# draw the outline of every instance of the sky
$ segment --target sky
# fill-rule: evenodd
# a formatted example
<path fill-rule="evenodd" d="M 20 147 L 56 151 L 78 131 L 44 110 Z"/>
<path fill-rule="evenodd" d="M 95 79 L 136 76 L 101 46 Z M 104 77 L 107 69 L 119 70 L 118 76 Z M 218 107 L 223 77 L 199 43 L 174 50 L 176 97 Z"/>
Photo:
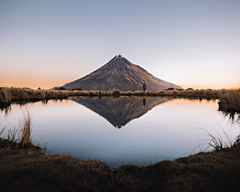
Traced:
<path fill-rule="evenodd" d="M 240 86 L 240 0 L 234 0 L 67 0 L 0 0 L 0 86 L 16 87 L 45 88 L 50 88 L 63 85 L 86 75 L 105 64 L 116 55 L 121 54 L 133 63 L 139 65 L 158 78 L 181 86 L 185 88 L 191 87 L 197 89 L 211 88 L 216 89 L 235 87 Z"/>

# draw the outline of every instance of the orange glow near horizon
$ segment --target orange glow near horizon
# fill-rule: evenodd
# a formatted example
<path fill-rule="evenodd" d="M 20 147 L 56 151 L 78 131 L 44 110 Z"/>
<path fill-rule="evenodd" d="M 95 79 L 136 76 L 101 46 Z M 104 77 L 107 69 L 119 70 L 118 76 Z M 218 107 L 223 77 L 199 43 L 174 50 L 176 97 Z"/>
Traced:
<path fill-rule="evenodd" d="M 27 87 L 35 89 L 39 87 L 47 89 L 53 88 L 54 87 L 63 85 L 71 81 L 73 81 L 73 79 L 67 78 L 51 78 L 47 77 L 43 78 L 37 77 L 27 77 L 23 75 L 13 78 L 12 78 L 9 76 L 2 76 L 1 74 L 0 81 L 0 87 Z"/>

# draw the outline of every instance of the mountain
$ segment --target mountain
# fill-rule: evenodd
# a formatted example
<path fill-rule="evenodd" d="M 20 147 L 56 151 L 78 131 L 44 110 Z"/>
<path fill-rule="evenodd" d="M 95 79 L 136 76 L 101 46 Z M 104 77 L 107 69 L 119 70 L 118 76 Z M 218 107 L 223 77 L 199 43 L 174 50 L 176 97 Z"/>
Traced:
<path fill-rule="evenodd" d="M 168 101 L 169 99 L 165 97 L 166 98 L 156 97 L 148 97 L 144 98 L 140 97 L 121 97 L 114 99 L 106 97 L 98 98 L 94 98 L 82 97 L 77 99 L 75 98 L 70 99 L 87 107 L 88 108 L 103 117 L 113 125 L 114 127 L 121 128 L 131 121 L 132 120 L 140 117 L 146 113 L 150 110 L 158 105 Z M 145 101 L 145 106 L 144 104 Z"/>
<path fill-rule="evenodd" d="M 65 84 L 63 87 L 67 89 L 71 89 L 80 88 L 84 90 L 108 90 L 117 89 L 121 91 L 129 91 L 142 90 L 143 83 L 145 83 L 148 91 L 157 91 L 169 88 L 171 87 L 176 88 L 181 88 L 180 86 L 164 81 L 155 77 L 146 70 L 139 66 L 132 63 L 122 56 L 118 55 L 113 58 L 107 63 L 98 69 L 91 73 L 81 78 L 69 83 Z"/>

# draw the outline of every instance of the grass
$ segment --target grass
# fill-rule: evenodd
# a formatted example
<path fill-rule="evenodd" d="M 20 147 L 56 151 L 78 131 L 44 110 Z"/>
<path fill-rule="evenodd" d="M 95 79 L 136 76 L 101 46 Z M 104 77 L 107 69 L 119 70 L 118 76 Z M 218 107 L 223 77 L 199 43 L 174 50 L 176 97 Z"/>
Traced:
<path fill-rule="evenodd" d="M 25 116 L 24 123 L 24 125 L 20 132 L 21 136 L 20 134 L 20 143 L 22 146 L 27 145 L 29 145 L 31 142 L 31 135 L 32 131 L 31 126 L 31 120 L 29 112 L 27 112 L 27 116 Z"/>
<path fill-rule="evenodd" d="M 111 91 L 89 90 L 90 91 L 82 90 L 72 90 L 74 91 L 66 90 L 47 90 L 41 89 L 35 90 L 28 88 L 9 88 L 5 87 L 0 89 L 0 106 L 9 105 L 13 101 L 25 101 L 25 102 L 42 100 L 55 99 L 64 99 L 73 96 L 81 96 L 96 97 L 109 96 L 113 97 L 126 96 L 169 96 L 185 98 L 197 98 L 216 99 L 220 98 L 223 94 L 221 90 L 214 90 L 208 89 L 204 90 L 182 89 L 173 89 L 157 91 L 127 91 L 125 92 L 115 89 Z M 230 90 L 227 92 L 231 92 L 235 90 Z"/>
<path fill-rule="evenodd" d="M 220 93 L 220 98 L 218 104 L 219 108 L 217 109 L 222 112 L 223 112 L 224 115 L 234 122 L 234 121 L 238 121 L 236 122 L 240 123 L 240 90 L 222 90 Z"/>
<path fill-rule="evenodd" d="M 0 106 L 8 106 L 10 104 L 11 100 L 11 95 L 9 91 L 7 90 L 9 89 L 5 89 L 1 88 L 0 91 Z"/>
<path fill-rule="evenodd" d="M 224 90 L 220 92 L 220 96 L 219 109 L 221 111 L 231 112 L 235 112 L 240 113 L 240 90 L 227 90 L 229 91 Z"/>
<path fill-rule="evenodd" d="M 216 152 L 220 151 L 224 149 L 230 149 L 239 145 L 240 143 L 240 135 L 235 139 L 230 139 L 230 138 L 221 126 L 219 125 L 227 141 L 228 142 L 224 142 L 223 138 L 221 136 L 218 131 L 218 137 L 216 137 L 208 131 L 200 128 L 200 129 L 205 131 L 206 133 L 207 134 L 203 134 L 208 137 L 208 138 L 200 140 L 200 144 L 195 147 L 192 151 L 193 152 L 196 150 L 194 149 L 200 148 L 200 151 L 206 153 L 204 152 Z M 203 149 L 200 147 L 207 145 L 205 144 L 209 145 L 204 149 Z M 213 148 L 209 151 L 209 148 L 211 147 Z M 204 143 L 201 142 L 204 141 Z M 205 142 L 206 141 L 208 142 Z"/>
<path fill-rule="evenodd" d="M 207 131 L 207 133 L 210 138 L 210 142 L 208 144 L 212 147 L 214 151 L 219 151 L 223 149 L 224 148 L 231 148 L 237 146 L 239 142 L 238 143 L 239 139 L 239 135 L 238 138 L 237 137 L 236 141 L 231 141 L 231 140 L 224 130 L 223 130 L 222 126 L 221 128 L 225 136 L 228 141 L 228 143 L 224 143 L 223 140 L 219 134 L 218 133 L 219 137 L 219 138 L 214 137 L 214 136 Z"/>
<path fill-rule="evenodd" d="M 30 149 L 34 148 L 39 150 L 41 148 L 38 146 L 34 146 L 32 143 L 32 139 L 31 137 L 32 133 L 31 122 L 31 118 L 29 113 L 28 111 L 26 115 L 24 118 L 23 126 L 20 128 L 19 128 L 20 126 L 8 130 L 8 134 L 6 138 L 5 139 L 1 137 L 1 136 L 6 129 L 7 128 L 2 128 L 2 130 L 0 132 L 0 148 L 12 148 L 10 149 L 25 148 L 27 149 L 32 148 Z"/>
<path fill-rule="evenodd" d="M 68 98 L 71 92 L 67 90 L 45 90 L 41 89 L 35 90 L 28 88 L 9 88 L 5 87 L 0 89 L 0 107 L 8 106 L 13 101 L 22 101 L 26 102 L 33 101 L 45 100 L 52 99 L 64 99 Z"/>
<path fill-rule="evenodd" d="M 2 130 L 0 132 L 0 139 L 3 132 L 4 132 L 6 128 L 2 128 Z"/>

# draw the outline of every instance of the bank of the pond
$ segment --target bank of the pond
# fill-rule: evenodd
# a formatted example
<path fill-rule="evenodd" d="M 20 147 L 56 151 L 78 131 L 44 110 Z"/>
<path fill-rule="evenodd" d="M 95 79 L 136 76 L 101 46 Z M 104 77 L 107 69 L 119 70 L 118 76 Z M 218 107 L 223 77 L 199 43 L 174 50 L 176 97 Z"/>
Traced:
<path fill-rule="evenodd" d="M 6 145 L 1 145 L 0 152 L 0 187 L 1 191 L 85 191 L 202 191 L 239 191 L 240 187 L 240 144 L 230 148 L 224 148 L 218 151 L 205 153 L 200 153 L 187 157 L 177 159 L 173 161 L 161 161 L 153 165 L 145 167 L 137 167 L 133 165 L 122 166 L 117 168 L 113 171 L 102 161 L 94 160 L 83 160 L 75 158 L 69 155 L 44 155 L 39 148 L 31 147 L 26 148 L 18 147 L 13 147 Z"/>
<path fill-rule="evenodd" d="M 200 90 L 186 89 L 172 89 L 166 90 L 146 92 L 140 91 L 131 91 L 123 92 L 118 90 L 106 91 L 92 90 L 88 91 L 82 90 L 72 90 L 74 91 L 66 90 L 47 90 L 41 89 L 35 90 L 28 88 L 14 88 L 0 87 L 0 107 L 5 107 L 9 105 L 14 101 L 25 101 L 23 102 L 32 101 L 36 101 L 54 99 L 65 99 L 74 96 L 102 97 L 107 96 L 115 97 L 124 96 L 142 96 L 140 97 L 149 96 L 168 96 L 182 98 L 187 98 L 210 99 L 220 99 L 220 103 L 219 107 L 223 110 L 232 111 L 239 111 L 240 105 L 240 100 L 239 102 L 240 94 L 240 90 L 218 90 L 204 89 Z"/>

